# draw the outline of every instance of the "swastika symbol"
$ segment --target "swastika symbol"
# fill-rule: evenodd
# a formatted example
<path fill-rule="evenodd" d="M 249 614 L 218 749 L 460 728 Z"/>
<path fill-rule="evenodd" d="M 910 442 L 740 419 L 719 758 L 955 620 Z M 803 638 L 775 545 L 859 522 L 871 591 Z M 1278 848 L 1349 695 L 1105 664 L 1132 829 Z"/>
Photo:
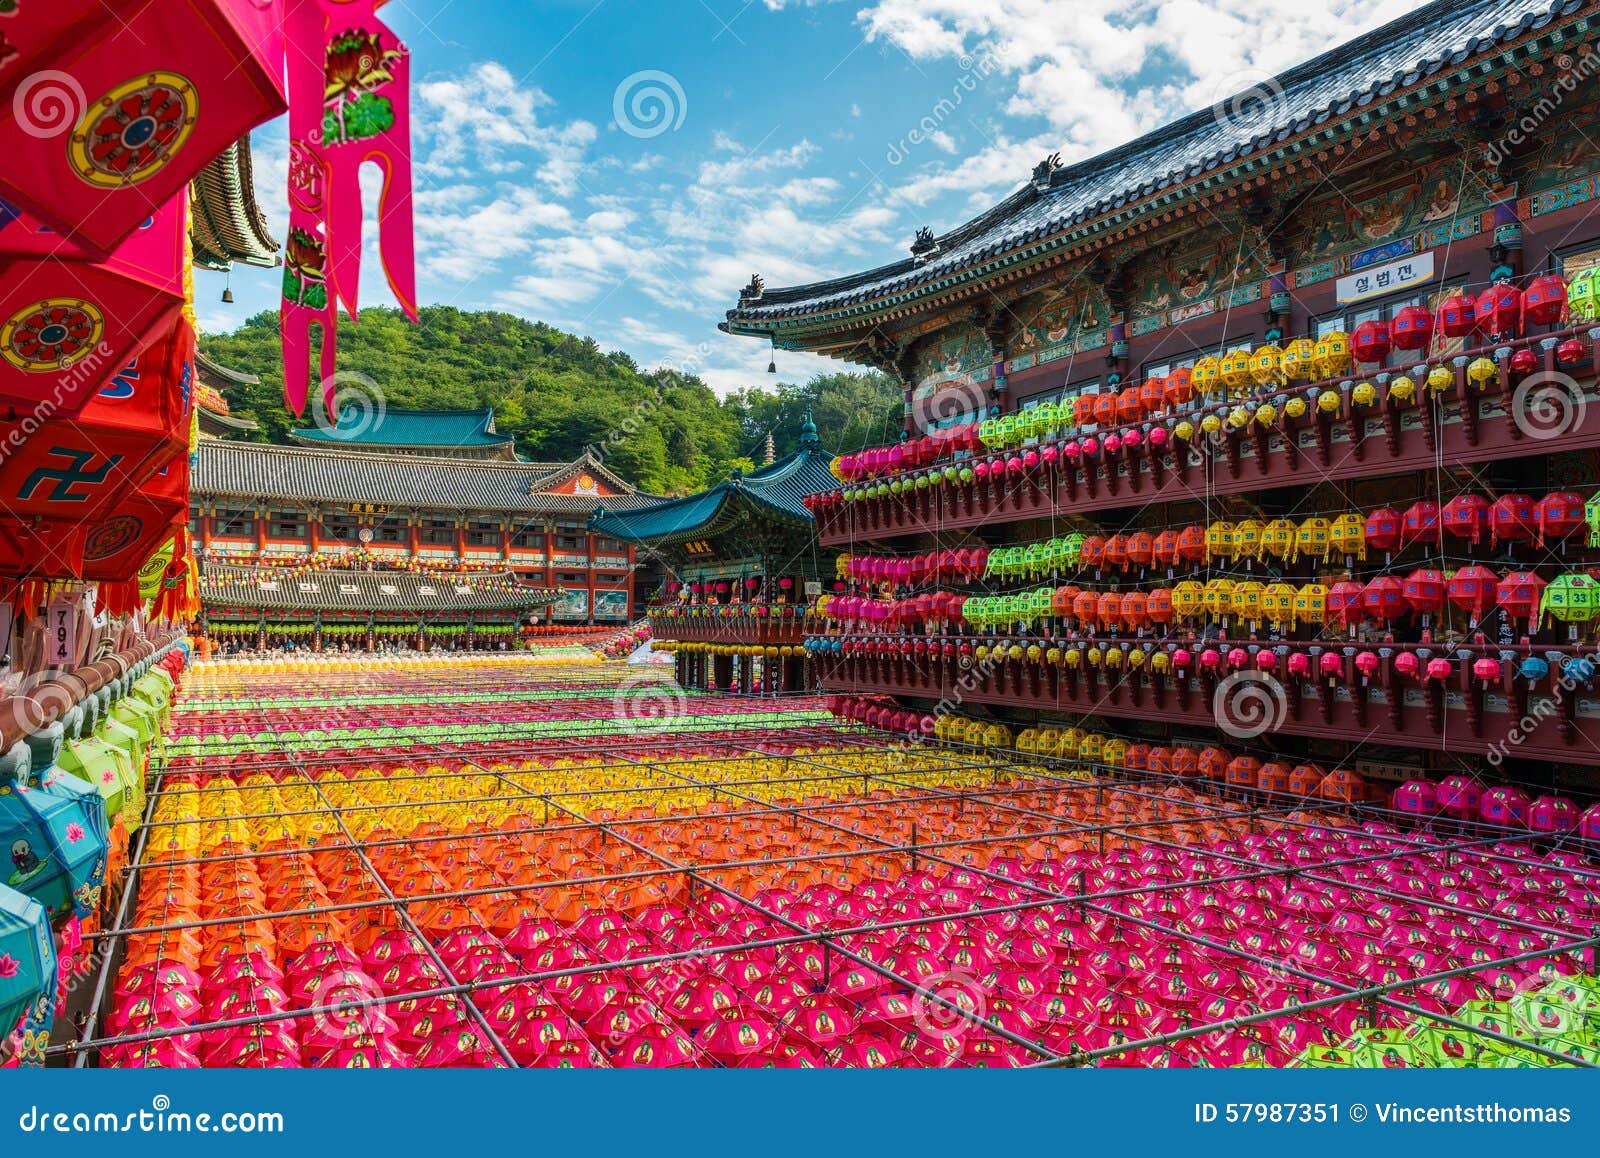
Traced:
<path fill-rule="evenodd" d="M 123 459 L 121 455 L 108 456 L 101 466 L 90 467 L 97 455 L 94 450 L 60 447 L 52 447 L 49 453 L 69 460 L 70 466 L 53 468 L 37 467 L 23 482 L 17 493 L 18 500 L 29 500 L 42 483 L 52 480 L 54 484 L 46 499 L 53 502 L 87 502 L 90 496 L 86 493 L 73 491 L 77 485 L 97 486 L 103 483 L 112 469 Z"/>

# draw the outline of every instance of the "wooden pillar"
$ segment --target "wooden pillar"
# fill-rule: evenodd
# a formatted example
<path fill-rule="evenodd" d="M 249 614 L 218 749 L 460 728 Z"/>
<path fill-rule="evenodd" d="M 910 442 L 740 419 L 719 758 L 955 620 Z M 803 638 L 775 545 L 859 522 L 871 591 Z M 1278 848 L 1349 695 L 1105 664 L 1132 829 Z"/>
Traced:
<path fill-rule="evenodd" d="M 321 541 L 320 510 L 313 509 L 308 512 L 309 552 L 313 555 L 318 553 Z"/>
<path fill-rule="evenodd" d="M 508 526 L 502 526 L 501 535 L 501 554 L 502 560 L 510 569 L 512 546 L 512 534 Z"/>
<path fill-rule="evenodd" d="M 455 529 L 455 549 L 458 559 L 465 559 L 466 555 L 466 532 L 462 521 L 457 519 Z"/>
<path fill-rule="evenodd" d="M 543 540 L 545 577 L 544 576 L 544 587 L 555 588 L 554 545 L 553 525 L 546 524 L 544 528 Z M 553 620 L 553 608 L 548 613 L 548 619 Z"/>
<path fill-rule="evenodd" d="M 266 535 L 269 517 L 268 511 L 264 509 L 256 510 L 255 524 L 256 528 L 256 549 L 258 555 L 264 554 L 266 549 Z"/>
<path fill-rule="evenodd" d="M 413 559 L 417 558 L 420 554 L 420 517 L 413 517 L 408 520 L 408 541 L 410 553 Z"/>

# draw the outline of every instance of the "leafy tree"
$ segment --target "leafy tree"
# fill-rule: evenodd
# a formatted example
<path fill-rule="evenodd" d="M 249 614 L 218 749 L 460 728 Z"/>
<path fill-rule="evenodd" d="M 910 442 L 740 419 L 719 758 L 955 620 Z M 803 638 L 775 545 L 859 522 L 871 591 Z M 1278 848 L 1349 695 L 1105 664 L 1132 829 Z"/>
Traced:
<path fill-rule="evenodd" d="M 643 372 L 625 351 L 603 351 L 593 340 L 503 312 L 426 306 L 415 326 L 394 309 L 365 308 L 357 325 L 341 320 L 337 371 L 362 374 L 385 406 L 396 408 L 494 408 L 497 430 L 514 438 L 518 454 L 537 461 L 571 460 L 591 445 L 618 474 L 646 490 L 664 494 L 690 493 L 725 479 L 735 469 L 750 471 L 770 430 L 780 457 L 795 449 L 806 408 L 812 408 L 823 444 L 838 452 L 898 438 L 901 402 L 899 389 L 881 373 L 821 373 L 804 385 L 782 383 L 774 391 L 751 386 L 720 400 L 700 378 L 672 370 Z M 216 363 L 258 375 L 260 383 L 225 387 L 232 412 L 260 423 L 262 441 L 286 442 L 289 430 L 309 425 L 312 413 L 296 418 L 283 406 L 280 338 L 277 315 L 263 311 L 230 333 L 203 336 L 202 348 Z M 341 378 L 340 389 L 365 389 L 361 379 Z"/>

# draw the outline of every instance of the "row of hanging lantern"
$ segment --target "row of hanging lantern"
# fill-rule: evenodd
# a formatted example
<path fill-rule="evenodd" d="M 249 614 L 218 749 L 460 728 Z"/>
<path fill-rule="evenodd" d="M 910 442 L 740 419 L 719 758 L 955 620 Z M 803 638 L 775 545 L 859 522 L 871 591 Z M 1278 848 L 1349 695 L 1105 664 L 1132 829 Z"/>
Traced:
<path fill-rule="evenodd" d="M 1207 580 L 1187 580 L 1146 591 L 1121 591 L 1066 585 L 998 595 L 971 596 L 953 592 L 930 592 L 898 599 L 848 595 L 823 595 L 815 603 L 816 616 L 850 631 L 923 632 L 967 628 L 994 631 L 1063 627 L 1084 630 L 1143 632 L 1151 627 L 1247 624 L 1253 630 L 1263 623 L 1279 630 L 1326 624 L 1354 630 L 1366 621 L 1390 627 L 1413 618 L 1425 630 L 1450 608 L 1465 615 L 1472 629 L 1497 608 L 1534 631 L 1556 621 L 1576 627 L 1600 617 L 1600 581 L 1584 572 L 1566 572 L 1547 580 L 1530 570 L 1495 571 L 1480 563 L 1472 563 L 1450 570 L 1420 566 L 1405 575 L 1381 575 L 1365 581 L 1349 578 L 1300 584 L 1215 577 Z"/>
<path fill-rule="evenodd" d="M 1193 365 L 1150 377 L 1142 384 L 1042 404 L 1028 410 L 946 430 L 892 447 L 874 448 L 836 458 L 832 472 L 844 483 L 884 477 L 927 466 L 959 452 L 1004 449 L 1082 429 L 1103 429 L 1182 412 L 1200 398 L 1239 400 L 1291 385 L 1333 380 L 1365 365 L 1377 373 L 1395 353 L 1426 360 L 1438 340 L 1463 343 L 1474 337 L 1496 343 L 1570 320 L 1593 321 L 1600 317 L 1600 274 L 1591 268 L 1575 276 L 1570 286 L 1556 274 L 1539 275 L 1520 291 L 1508 281 L 1497 282 L 1476 295 L 1460 292 L 1445 296 L 1434 311 L 1420 305 L 1403 306 L 1393 318 L 1364 321 L 1351 332 L 1333 331 L 1316 338 L 1303 337 L 1201 357 Z M 1498 373 L 1492 359 L 1475 360 L 1473 380 L 1480 385 Z M 1579 338 L 1563 360 L 1576 363 L 1589 358 L 1589 346 Z M 1436 367 L 1445 377 L 1436 381 L 1429 371 L 1427 385 L 1437 393 L 1455 380 L 1447 368 Z M 1396 379 L 1402 400 L 1415 396 L 1416 384 L 1408 378 Z M 1358 400 L 1376 401 L 1375 389 L 1369 382 Z"/>
<path fill-rule="evenodd" d="M 1452 539 L 1476 547 L 1486 539 L 1491 546 L 1531 543 L 1541 547 L 1562 544 L 1586 530 L 1586 546 L 1600 547 L 1600 491 L 1586 500 L 1576 492 L 1557 491 L 1536 499 L 1522 492 L 1503 495 L 1493 501 L 1474 493 L 1460 494 L 1443 504 L 1424 498 L 1400 512 L 1385 506 L 1365 515 L 1351 511 L 1330 517 L 1223 520 L 1154 532 L 1141 530 L 1107 535 L 1073 532 L 1046 540 L 1003 546 L 935 550 L 912 556 L 839 555 L 836 561 L 837 578 L 900 587 L 940 581 L 971 582 L 977 579 L 1037 579 L 1070 571 L 1197 566 L 1216 561 L 1291 563 L 1343 554 L 1349 562 L 1366 561 L 1369 549 L 1391 554 L 1415 545 L 1443 548 Z"/>

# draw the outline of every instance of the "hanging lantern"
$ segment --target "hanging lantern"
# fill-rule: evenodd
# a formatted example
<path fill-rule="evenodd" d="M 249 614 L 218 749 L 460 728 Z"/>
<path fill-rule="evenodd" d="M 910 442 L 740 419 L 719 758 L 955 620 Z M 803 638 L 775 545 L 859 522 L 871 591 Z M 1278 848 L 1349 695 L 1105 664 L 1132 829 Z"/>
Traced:
<path fill-rule="evenodd" d="M 1233 609 L 1232 599 L 1236 584 L 1233 580 L 1223 577 L 1219 577 L 1206 581 L 1203 590 L 1203 599 L 1206 610 L 1214 619 L 1221 619 L 1231 614 Z"/>
<path fill-rule="evenodd" d="M 1457 496 L 1449 501 L 1441 511 L 1439 521 L 1442 532 L 1477 546 L 1489 529 L 1489 502 L 1478 494 L 1466 493 Z"/>
<path fill-rule="evenodd" d="M 1221 360 L 1219 370 L 1219 379 L 1221 384 L 1230 394 L 1235 396 L 1245 391 L 1250 384 L 1251 362 L 1251 351 L 1242 347 L 1224 354 Z"/>
<path fill-rule="evenodd" d="M 1258 519 L 1244 519 L 1235 524 L 1233 535 L 1233 555 L 1234 559 L 1260 560 L 1264 547 L 1263 540 L 1264 524 Z"/>
<path fill-rule="evenodd" d="M 1420 305 L 1409 305 L 1397 310 L 1389 326 L 1393 348 L 1405 351 L 1426 349 L 1432 341 L 1434 322 L 1433 314 L 1426 308 Z"/>
<path fill-rule="evenodd" d="M 1492 359 L 1480 356 L 1474 359 L 1468 364 L 1466 372 L 1469 382 L 1481 391 L 1492 381 L 1498 377 L 1498 367 Z"/>
<path fill-rule="evenodd" d="M 1152 547 L 1152 557 L 1154 561 L 1170 566 L 1175 566 L 1179 562 L 1177 551 L 1179 534 L 1176 530 L 1168 529 L 1155 536 Z"/>
<path fill-rule="evenodd" d="M 1364 614 L 1364 585 L 1350 578 L 1335 582 L 1328 590 L 1326 598 L 1327 618 L 1334 623 L 1353 627 L 1361 622 Z"/>
<path fill-rule="evenodd" d="M 1514 337 L 1517 331 L 1518 320 L 1521 310 L 1521 294 L 1508 282 L 1499 282 L 1488 287 L 1480 294 L 1475 303 L 1476 320 L 1480 329 L 1492 340 Z"/>
<path fill-rule="evenodd" d="M 1331 523 L 1329 534 L 1334 550 L 1347 556 L 1362 560 L 1366 559 L 1366 521 L 1361 515 L 1354 513 L 1346 513 L 1336 517 Z"/>
<path fill-rule="evenodd" d="M 1600 266 L 1592 266 L 1573 277 L 1568 287 L 1568 307 L 1571 320 L 1581 322 L 1593 322 L 1600 319 Z"/>
<path fill-rule="evenodd" d="M 1277 518 L 1268 523 L 1261 532 L 1261 539 L 1264 553 L 1281 560 L 1286 560 L 1293 553 L 1296 537 L 1296 527 L 1289 519 Z"/>
<path fill-rule="evenodd" d="M 1363 322 L 1357 326 L 1350 338 L 1350 352 L 1355 362 L 1367 364 L 1381 364 L 1393 349 L 1389 323 L 1379 318 Z"/>
<path fill-rule="evenodd" d="M 1179 533 L 1177 541 L 1177 557 L 1181 562 L 1202 563 L 1206 560 L 1208 551 L 1208 534 L 1207 529 L 1198 525 L 1189 525 Z"/>
<path fill-rule="evenodd" d="M 1545 274 L 1534 278 L 1522 292 L 1522 319 L 1524 325 L 1553 326 L 1561 322 L 1566 313 L 1568 298 L 1566 285 L 1559 275 Z"/>
<path fill-rule="evenodd" d="M 1128 564 L 1143 567 L 1149 567 L 1154 559 L 1154 536 L 1145 531 L 1138 531 L 1128 536 L 1126 542 L 1126 559 Z"/>
<path fill-rule="evenodd" d="M 1403 522 L 1402 516 L 1391 508 L 1385 507 L 1376 510 L 1367 516 L 1364 526 L 1364 540 L 1369 547 L 1386 552 L 1392 552 L 1400 548 Z"/>
<path fill-rule="evenodd" d="M 1144 404 L 1139 387 L 1130 386 L 1117 393 L 1117 420 L 1124 424 L 1136 422 L 1144 412 Z"/>
<path fill-rule="evenodd" d="M 1461 293 L 1454 293 L 1445 297 L 1439 304 L 1436 321 L 1438 330 L 1447 338 L 1455 339 L 1469 336 L 1476 327 L 1476 317 L 1475 302 L 1471 296 Z"/>
<path fill-rule="evenodd" d="M 1314 516 L 1303 521 L 1297 528 L 1295 548 L 1296 555 L 1326 560 L 1332 548 L 1331 526 L 1328 520 L 1319 516 Z"/>
<path fill-rule="evenodd" d="M 1094 396 L 1093 407 L 1093 422 L 1100 426 L 1114 425 L 1117 421 L 1119 402 L 1118 395 L 1109 391 Z"/>
<path fill-rule="evenodd" d="M 1348 372 L 1352 364 L 1352 347 L 1350 337 L 1342 331 L 1331 331 L 1318 338 L 1314 346 L 1313 367 L 1316 377 L 1322 379 L 1334 378 Z"/>
<path fill-rule="evenodd" d="M 1188 367 L 1179 367 L 1168 374 L 1163 384 L 1162 391 L 1163 402 L 1170 409 L 1186 405 L 1193 400 L 1195 393 L 1192 370 Z"/>
<path fill-rule="evenodd" d="M 1496 602 L 1515 620 L 1528 620 L 1531 629 L 1539 617 L 1543 592 L 1547 582 L 1532 572 L 1518 571 L 1502 577 L 1496 587 Z"/>
<path fill-rule="evenodd" d="M 1587 622 L 1600 615 L 1600 583 L 1588 574 L 1578 573 L 1567 573 L 1556 576 L 1545 589 L 1541 601 L 1541 613 L 1560 621 L 1571 624 Z"/>
<path fill-rule="evenodd" d="M 1362 593 L 1362 610 L 1366 616 L 1384 623 L 1391 623 L 1408 615 L 1412 609 L 1405 595 L 1406 585 L 1397 577 L 1385 575 L 1374 579 L 1367 584 Z M 1347 617 L 1345 622 L 1356 622 Z M 1340 584 L 1335 584 L 1336 591 Z"/>
<path fill-rule="evenodd" d="M 1085 536 L 1080 547 L 1079 558 L 1079 565 L 1083 568 L 1101 569 L 1105 562 L 1105 553 L 1106 537 L 1097 534 Z"/>
<path fill-rule="evenodd" d="M 1432 500 L 1421 500 L 1410 506 L 1402 516 L 1400 544 L 1402 549 L 1411 545 L 1424 542 L 1434 544 L 1440 543 L 1440 506 Z"/>
<path fill-rule="evenodd" d="M 1149 609 L 1150 596 L 1142 592 L 1134 591 L 1124 594 L 1121 598 L 1120 617 L 1124 624 L 1137 630 L 1150 625 L 1153 619 Z"/>
<path fill-rule="evenodd" d="M 1552 540 L 1561 541 L 1577 533 L 1584 525 L 1585 516 L 1584 501 L 1581 496 L 1569 491 L 1560 491 L 1547 494 L 1535 504 L 1534 517 L 1540 547 Z"/>
<path fill-rule="evenodd" d="M 1281 385 L 1286 381 L 1284 370 L 1284 350 L 1276 344 L 1270 342 L 1254 350 L 1250 357 L 1249 375 L 1254 384 L 1261 387 L 1273 387 Z"/>
<path fill-rule="evenodd" d="M 1177 583 L 1171 590 L 1171 599 L 1175 615 L 1182 620 L 1189 620 L 1198 616 L 1204 607 L 1205 587 L 1200 583 L 1191 579 Z"/>
<path fill-rule="evenodd" d="M 1310 338 L 1302 337 L 1291 340 L 1285 344 L 1282 351 L 1281 368 L 1284 379 L 1289 382 L 1309 381 L 1315 372 L 1315 364 L 1316 342 Z"/>
<path fill-rule="evenodd" d="M 1580 367 L 1589 361 L 1591 354 L 1591 344 L 1582 338 L 1573 337 L 1561 341 L 1556 348 L 1555 355 L 1557 364 L 1566 368 Z"/>
<path fill-rule="evenodd" d="M 1231 522 L 1220 520 L 1210 524 L 1205 531 L 1206 554 L 1212 558 L 1229 559 L 1234 558 L 1234 527 Z"/>
<path fill-rule="evenodd" d="M 1330 592 L 1328 587 L 1319 583 L 1304 584 L 1297 590 L 1294 600 L 1294 615 L 1297 623 L 1310 624 L 1320 624 L 1325 623 Z"/>
<path fill-rule="evenodd" d="M 1596 492 L 1585 504 L 1585 520 L 1588 530 L 1586 545 L 1591 548 L 1600 547 L 1600 492 Z"/>
<path fill-rule="evenodd" d="M 1263 596 L 1266 585 L 1254 580 L 1238 582 L 1232 593 L 1232 608 L 1234 613 L 1245 620 L 1253 622 L 1258 621 L 1264 617 L 1263 608 Z"/>
<path fill-rule="evenodd" d="M 1165 403 L 1165 380 L 1152 374 L 1140 388 L 1140 406 L 1143 413 L 1152 415 L 1158 413 L 1163 407 Z"/>
<path fill-rule="evenodd" d="M 1197 360 L 1192 369 L 1191 377 L 1193 389 L 1204 396 L 1213 396 L 1218 393 L 1221 382 L 1221 360 L 1213 355 L 1207 355 Z"/>
<path fill-rule="evenodd" d="M 1158 624 L 1167 624 L 1172 622 L 1176 612 L 1172 588 L 1162 587 L 1154 590 L 1149 594 L 1146 606 L 1146 613 L 1151 621 Z"/>
<path fill-rule="evenodd" d="M 1444 605 L 1446 578 L 1441 570 L 1430 568 L 1418 568 L 1408 575 L 1404 581 L 1402 593 L 1406 602 L 1425 617 L 1442 611 Z"/>
<path fill-rule="evenodd" d="M 1468 613 L 1474 628 L 1480 619 L 1496 606 L 1498 576 L 1490 569 L 1480 564 L 1469 564 L 1457 570 L 1449 579 L 1446 585 L 1446 594 L 1451 604 Z"/>
<path fill-rule="evenodd" d="M 1492 544 L 1497 545 L 1501 542 L 1531 542 L 1537 534 L 1534 499 L 1525 494 L 1513 493 L 1502 496 L 1493 503 L 1489 512 L 1489 522 Z"/>

